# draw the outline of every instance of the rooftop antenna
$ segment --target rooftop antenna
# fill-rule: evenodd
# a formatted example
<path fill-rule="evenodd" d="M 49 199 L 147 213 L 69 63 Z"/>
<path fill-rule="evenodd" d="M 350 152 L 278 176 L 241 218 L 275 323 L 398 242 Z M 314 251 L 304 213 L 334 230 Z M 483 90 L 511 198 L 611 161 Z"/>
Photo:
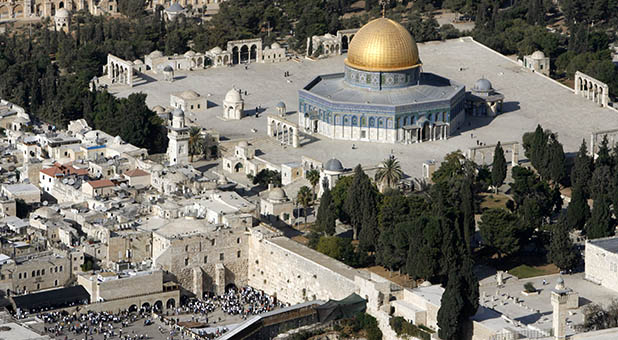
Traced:
<path fill-rule="evenodd" d="M 385 12 L 387 1 L 388 0 L 380 0 L 379 3 L 382 7 L 382 18 L 386 17 L 385 16 Z"/>

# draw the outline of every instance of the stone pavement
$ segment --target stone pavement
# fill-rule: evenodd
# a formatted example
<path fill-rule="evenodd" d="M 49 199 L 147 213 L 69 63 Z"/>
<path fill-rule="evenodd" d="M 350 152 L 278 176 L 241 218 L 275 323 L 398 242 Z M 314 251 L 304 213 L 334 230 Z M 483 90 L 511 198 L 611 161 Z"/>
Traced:
<path fill-rule="evenodd" d="M 345 166 L 351 168 L 360 163 L 366 166 L 375 166 L 392 153 L 399 159 L 406 174 L 413 177 L 421 177 L 423 161 L 433 159 L 439 161 L 448 153 L 459 149 L 464 151 L 477 145 L 477 140 L 489 145 L 497 142 L 520 141 L 523 133 L 534 129 L 538 124 L 557 133 L 567 152 L 576 152 L 583 138 L 587 140 L 592 132 L 618 127 L 618 112 L 607 108 L 602 108 L 578 96 L 563 86 L 539 74 L 529 72 L 510 59 L 497 53 L 470 39 L 455 39 L 442 42 L 431 42 L 418 44 L 425 72 L 433 72 L 464 84 L 469 90 L 478 78 L 485 77 L 491 81 L 495 89 L 505 95 L 504 113 L 495 119 L 485 118 L 470 119 L 468 124 L 446 141 L 437 141 L 411 145 L 342 141 L 334 141 L 317 135 L 300 148 L 283 147 L 266 136 L 266 115 L 275 113 L 275 104 L 284 100 L 288 110 L 288 121 L 297 122 L 297 91 L 319 74 L 343 72 L 344 55 L 316 61 L 304 60 L 270 64 L 250 64 L 247 70 L 242 66 L 185 72 L 178 71 L 175 82 L 153 81 L 130 88 L 117 85 L 111 86 L 110 91 L 122 97 L 134 92 L 142 92 L 148 95 L 147 102 L 150 107 L 157 105 L 169 106 L 170 93 L 192 89 L 207 97 L 209 101 L 217 105 L 200 114 L 188 113 L 187 117 L 205 127 L 218 130 L 224 140 L 248 139 L 257 143 L 262 158 L 276 164 L 300 160 L 302 154 L 325 162 L 331 157 L 338 157 Z M 233 86 L 243 90 L 246 111 L 251 115 L 258 105 L 265 109 L 257 118 L 250 116 L 238 121 L 225 121 L 220 119 L 223 97 Z M 290 71 L 291 77 L 283 77 L 284 71 Z M 160 75 L 148 74 L 155 79 Z"/>

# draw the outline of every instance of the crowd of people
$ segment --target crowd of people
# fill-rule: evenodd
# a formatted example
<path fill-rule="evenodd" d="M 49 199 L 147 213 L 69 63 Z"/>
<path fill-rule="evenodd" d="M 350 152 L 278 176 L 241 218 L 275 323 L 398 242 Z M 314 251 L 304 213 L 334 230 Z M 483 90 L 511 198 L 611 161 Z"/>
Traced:
<path fill-rule="evenodd" d="M 44 332 L 53 336 L 59 339 L 69 339 L 69 335 L 80 336 L 84 339 L 88 339 L 97 334 L 102 335 L 103 339 L 109 339 L 113 337 L 122 340 L 132 340 L 149 339 L 148 335 L 144 333 L 138 334 L 134 331 L 130 332 L 123 330 L 141 319 L 149 320 L 150 316 L 150 311 L 145 308 L 142 308 L 136 312 L 123 311 L 118 313 L 96 312 L 89 311 L 86 313 L 80 314 L 76 312 L 71 314 L 65 311 L 59 312 L 50 312 L 38 314 L 38 317 L 45 323 Z"/>
<path fill-rule="evenodd" d="M 251 315 L 259 314 L 273 310 L 285 306 L 274 297 L 270 296 L 262 291 L 246 286 L 238 290 L 234 288 L 228 289 L 223 295 L 206 294 L 203 300 L 192 299 L 178 309 L 180 313 L 191 313 L 196 315 L 207 316 L 219 307 L 225 314 L 232 315 L 239 315 L 244 319 Z"/>

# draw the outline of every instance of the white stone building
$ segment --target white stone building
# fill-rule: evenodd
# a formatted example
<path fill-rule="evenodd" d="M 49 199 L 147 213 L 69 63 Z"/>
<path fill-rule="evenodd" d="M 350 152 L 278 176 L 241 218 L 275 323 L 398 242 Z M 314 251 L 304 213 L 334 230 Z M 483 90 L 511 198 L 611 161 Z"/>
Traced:
<path fill-rule="evenodd" d="M 618 292 L 618 237 L 612 237 L 586 241 L 585 248 L 585 277 L 586 279 Z"/>
<path fill-rule="evenodd" d="M 538 50 L 530 55 L 524 56 L 523 64 L 525 68 L 541 73 L 547 76 L 551 75 L 550 74 L 550 58 L 545 56 L 543 52 Z"/>
<path fill-rule="evenodd" d="M 192 90 L 186 90 L 186 91 L 174 93 L 170 95 L 170 106 L 176 109 L 180 109 L 186 112 L 201 112 L 207 110 L 207 99 L 196 92 Z"/>
<path fill-rule="evenodd" d="M 169 140 L 167 152 L 168 160 L 171 165 L 188 163 L 189 159 L 189 129 L 185 124 L 185 116 L 183 110 L 179 109 L 175 109 L 172 113 L 172 124 L 168 128 L 168 136 Z"/>

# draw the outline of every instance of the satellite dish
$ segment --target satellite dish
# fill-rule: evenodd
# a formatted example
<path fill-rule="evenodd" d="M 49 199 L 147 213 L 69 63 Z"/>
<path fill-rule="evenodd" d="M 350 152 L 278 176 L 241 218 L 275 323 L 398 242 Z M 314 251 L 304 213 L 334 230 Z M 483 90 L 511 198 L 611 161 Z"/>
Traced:
<path fill-rule="evenodd" d="M 69 179 L 68 182 L 69 185 L 71 185 L 75 184 L 75 180 L 73 179 Z"/>
<path fill-rule="evenodd" d="M 46 200 L 44 201 L 43 201 L 42 205 L 45 206 L 49 205 L 48 204 L 48 201 Z"/>
<path fill-rule="evenodd" d="M 62 180 L 62 182 L 63 184 L 67 184 L 68 182 L 68 178 L 67 180 L 66 178 Z"/>

